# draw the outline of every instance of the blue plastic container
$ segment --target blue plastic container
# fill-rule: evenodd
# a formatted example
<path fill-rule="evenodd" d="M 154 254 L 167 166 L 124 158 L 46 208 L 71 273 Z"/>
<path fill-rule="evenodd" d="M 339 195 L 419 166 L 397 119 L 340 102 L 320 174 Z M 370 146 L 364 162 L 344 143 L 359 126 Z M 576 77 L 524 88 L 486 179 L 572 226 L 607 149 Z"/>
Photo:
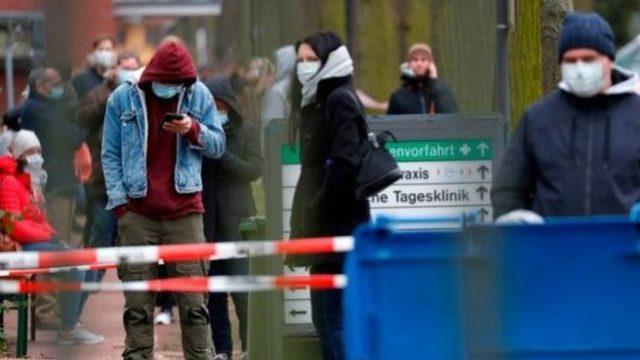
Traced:
<path fill-rule="evenodd" d="M 640 226 L 623 218 L 551 219 L 544 226 L 474 226 L 461 231 L 395 231 L 379 224 L 361 227 L 356 234 L 356 249 L 348 256 L 345 270 L 350 279 L 345 294 L 345 331 L 348 360 L 379 359 L 590 359 L 640 359 Z"/>
<path fill-rule="evenodd" d="M 349 359 L 463 359 L 462 317 L 461 278 L 459 260 L 460 232 L 391 231 L 384 225 L 377 224 L 360 227 L 356 234 L 356 248 L 347 258 L 345 271 L 349 278 L 349 285 L 345 292 L 345 342 Z"/>
<path fill-rule="evenodd" d="M 466 289 L 466 296 L 490 301 L 485 309 L 494 316 L 500 325 L 497 333 L 490 336 L 477 336 L 486 333 L 480 321 L 474 321 L 474 313 L 467 309 L 466 317 L 469 321 L 468 345 L 474 358 L 547 359 L 640 359 L 640 225 L 632 223 L 625 218 L 593 218 L 548 220 L 545 226 L 486 226 L 470 228 L 465 237 L 481 248 L 490 248 L 490 272 L 495 284 L 495 297 Z"/>

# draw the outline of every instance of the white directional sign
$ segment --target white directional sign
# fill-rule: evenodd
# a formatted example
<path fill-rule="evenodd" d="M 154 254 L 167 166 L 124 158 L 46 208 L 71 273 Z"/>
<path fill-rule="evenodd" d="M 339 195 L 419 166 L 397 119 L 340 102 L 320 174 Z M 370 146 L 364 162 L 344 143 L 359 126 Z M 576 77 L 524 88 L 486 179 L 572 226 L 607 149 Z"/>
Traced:
<path fill-rule="evenodd" d="M 420 217 L 459 215 L 465 212 L 475 212 L 481 222 L 491 222 L 493 214 L 490 199 L 491 184 L 493 172 L 492 161 L 494 157 L 491 140 L 486 139 L 402 141 L 387 144 L 388 149 L 397 161 L 403 173 L 403 178 L 396 183 L 370 199 L 372 215 L 398 215 Z M 299 157 L 297 152 L 284 145 L 281 150 L 282 172 L 283 234 L 286 238 L 290 232 L 290 219 L 293 196 L 300 173 Z M 292 307 L 301 307 L 301 301 L 309 302 L 309 295 L 301 290 L 285 293 L 285 310 L 291 312 Z M 298 325 L 303 317 L 295 312 L 285 314 L 285 323 Z"/>

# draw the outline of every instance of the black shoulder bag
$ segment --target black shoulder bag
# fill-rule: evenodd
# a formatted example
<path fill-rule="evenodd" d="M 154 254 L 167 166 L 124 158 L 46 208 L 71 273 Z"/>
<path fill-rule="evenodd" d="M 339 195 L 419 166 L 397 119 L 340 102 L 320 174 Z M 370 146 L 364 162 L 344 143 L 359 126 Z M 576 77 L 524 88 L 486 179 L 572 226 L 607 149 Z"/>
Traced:
<path fill-rule="evenodd" d="M 382 191 L 397 181 L 402 178 L 403 174 L 394 158 L 385 147 L 386 142 L 390 139 L 397 141 L 394 135 L 389 131 L 384 131 L 379 133 L 375 133 L 371 131 L 366 121 L 366 115 L 363 110 L 363 107 L 356 95 L 352 91 L 347 91 L 356 102 L 361 113 L 361 122 L 364 132 L 367 136 L 360 146 L 360 151 L 361 163 L 359 167 L 355 183 L 355 195 L 357 199 L 363 200 Z"/>

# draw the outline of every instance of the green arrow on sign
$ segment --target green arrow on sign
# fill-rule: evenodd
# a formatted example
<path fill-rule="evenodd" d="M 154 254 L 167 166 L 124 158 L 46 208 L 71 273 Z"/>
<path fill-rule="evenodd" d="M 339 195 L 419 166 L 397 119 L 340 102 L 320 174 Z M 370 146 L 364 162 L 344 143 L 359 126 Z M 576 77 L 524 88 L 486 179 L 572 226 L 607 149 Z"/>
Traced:
<path fill-rule="evenodd" d="M 454 140 L 437 140 L 407 141 L 389 142 L 385 145 L 393 157 L 399 162 L 417 162 L 440 161 L 481 160 L 489 160 L 493 158 L 492 146 L 491 140 L 487 139 L 456 139 Z M 292 148 L 288 145 L 283 145 L 281 149 L 281 160 L 283 164 L 299 164 L 299 145 Z"/>

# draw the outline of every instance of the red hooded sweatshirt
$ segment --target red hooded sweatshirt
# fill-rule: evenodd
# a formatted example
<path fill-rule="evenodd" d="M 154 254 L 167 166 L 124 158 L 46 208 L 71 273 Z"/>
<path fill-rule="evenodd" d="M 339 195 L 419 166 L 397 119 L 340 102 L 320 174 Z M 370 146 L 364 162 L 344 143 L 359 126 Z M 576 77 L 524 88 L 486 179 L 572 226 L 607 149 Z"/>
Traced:
<path fill-rule="evenodd" d="M 37 206 L 36 201 L 31 192 L 31 183 L 29 174 L 18 170 L 18 163 L 10 156 L 0 156 L 0 210 L 14 215 L 8 234 L 12 239 L 20 243 L 46 242 L 51 241 L 54 231 L 47 221 L 44 212 Z M 5 226 L 10 224 L 6 223 Z"/>
<path fill-rule="evenodd" d="M 132 199 L 128 205 L 128 209 L 140 215 L 151 218 L 165 220 L 172 220 L 190 214 L 204 212 L 201 193 L 187 194 L 178 194 L 175 189 L 174 178 L 174 170 L 176 165 L 177 147 L 177 134 L 161 129 L 162 121 L 167 112 L 173 113 L 178 112 L 179 95 L 169 99 L 163 99 L 155 96 L 151 88 L 151 83 L 155 81 L 166 83 L 180 83 L 186 86 L 190 86 L 196 81 L 197 71 L 191 56 L 185 47 L 175 42 L 167 42 L 160 46 L 146 67 L 138 84 L 145 94 L 148 128 L 147 161 L 147 196 L 140 199 Z M 193 119 L 192 126 L 188 133 L 184 135 L 190 142 L 197 143 L 200 129 L 197 121 Z"/>

